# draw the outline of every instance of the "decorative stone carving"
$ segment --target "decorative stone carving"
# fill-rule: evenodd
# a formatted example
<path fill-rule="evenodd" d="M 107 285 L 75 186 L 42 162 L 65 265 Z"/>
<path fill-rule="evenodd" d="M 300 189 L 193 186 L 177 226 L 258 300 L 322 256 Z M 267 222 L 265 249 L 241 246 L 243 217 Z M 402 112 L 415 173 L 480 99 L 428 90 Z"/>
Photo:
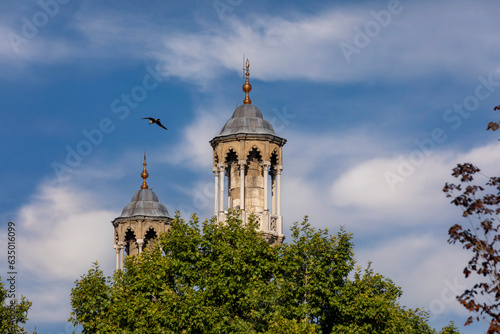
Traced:
<path fill-rule="evenodd" d="M 214 212 L 219 222 L 225 219 L 224 209 L 231 208 L 238 208 L 242 211 L 241 216 L 246 224 L 251 213 L 259 225 L 258 229 L 266 240 L 280 243 L 284 238 L 281 227 L 282 221 L 280 210 L 280 180 L 282 160 L 282 149 L 287 140 L 277 136 L 270 122 L 264 119 L 262 112 L 248 99 L 249 87 L 249 73 L 247 68 L 247 81 L 244 87 L 247 97 L 242 105 L 238 106 L 220 132 L 209 142 L 213 149 L 213 168 L 219 169 L 219 195 L 215 197 L 214 211 L 217 211 L 217 204 L 219 204 L 218 212 Z M 267 198 L 270 191 L 272 198 Z M 227 207 L 225 203 L 225 197 L 227 197 Z M 227 183 L 223 182 L 227 177 Z"/>
<path fill-rule="evenodd" d="M 277 221 L 278 217 L 276 216 L 271 216 L 270 221 L 270 231 L 272 231 L 276 232 L 277 230 Z"/>
<path fill-rule="evenodd" d="M 147 235 L 149 230 L 153 230 L 156 236 L 162 232 L 166 232 L 169 228 L 172 220 L 165 205 L 159 202 L 157 195 L 147 186 L 146 179 L 150 176 L 146 169 L 146 157 L 144 157 L 144 167 L 142 175 L 143 183 L 140 189 L 136 192 L 131 201 L 123 210 L 121 215 L 111 222 L 114 226 L 115 244 L 115 249 L 120 249 L 119 262 L 117 258 L 117 270 L 123 268 L 123 262 L 124 252 L 128 255 L 137 255 L 141 253 L 144 247 L 146 247 L 151 236 Z"/>

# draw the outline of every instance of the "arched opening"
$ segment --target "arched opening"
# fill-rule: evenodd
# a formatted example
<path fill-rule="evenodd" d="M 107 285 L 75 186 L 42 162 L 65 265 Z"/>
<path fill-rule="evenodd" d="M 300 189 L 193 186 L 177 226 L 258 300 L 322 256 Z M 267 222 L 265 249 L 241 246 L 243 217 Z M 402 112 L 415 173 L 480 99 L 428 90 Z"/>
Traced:
<path fill-rule="evenodd" d="M 237 162 L 238 160 L 238 156 L 236 152 L 231 148 L 230 148 L 226 155 L 225 161 L 226 163 L 230 163 Z"/>
<path fill-rule="evenodd" d="M 152 227 L 150 227 L 147 231 L 144 238 L 144 244 L 143 248 L 145 249 L 146 248 L 151 244 L 153 244 L 156 239 L 157 239 L 158 235 L 154 228 Z"/>
<path fill-rule="evenodd" d="M 247 156 L 247 162 L 255 161 L 257 163 L 262 161 L 262 156 L 259 150 L 255 145 L 249 152 Z"/>
<path fill-rule="evenodd" d="M 276 148 L 271 155 L 270 158 L 271 168 L 270 166 L 271 187 L 270 185 L 268 192 L 269 190 L 268 196 L 270 196 L 271 200 L 271 216 L 275 216 L 277 212 L 277 175 L 278 155 Z"/>
<path fill-rule="evenodd" d="M 137 245 L 135 232 L 129 227 L 126 232 L 125 235 L 124 242 L 125 240 L 125 251 L 127 255 L 137 255 L 138 253 L 138 249 Z"/>
<path fill-rule="evenodd" d="M 245 208 L 248 212 L 252 212 L 256 213 L 264 211 L 264 181 L 263 168 L 260 163 L 263 161 L 261 152 L 256 145 L 248 152 L 247 159 L 247 171 L 245 179 Z"/>
<path fill-rule="evenodd" d="M 276 149 L 272 152 L 272 153 L 270 157 L 270 161 L 272 166 L 278 165 L 278 153 Z"/>

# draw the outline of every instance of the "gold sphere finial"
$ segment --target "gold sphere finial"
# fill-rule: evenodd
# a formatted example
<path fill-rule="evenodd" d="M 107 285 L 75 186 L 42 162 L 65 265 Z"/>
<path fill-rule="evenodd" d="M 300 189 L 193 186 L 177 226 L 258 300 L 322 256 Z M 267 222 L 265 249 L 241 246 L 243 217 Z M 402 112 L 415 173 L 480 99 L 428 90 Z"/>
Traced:
<path fill-rule="evenodd" d="M 141 189 L 149 189 L 148 184 L 147 186 L 146 180 L 149 176 L 149 175 L 146 169 L 146 164 L 147 166 L 146 159 L 146 155 L 144 152 L 144 156 L 143 171 L 141 175 L 141 176 L 143 179 L 143 183 L 141 187 Z"/>
<path fill-rule="evenodd" d="M 249 97 L 249 93 L 252 89 L 252 87 L 250 83 L 249 82 L 249 71 L 250 63 L 248 59 L 246 61 L 246 81 L 243 86 L 243 90 L 246 94 L 245 98 L 243 102 L 245 104 L 251 104 L 251 101 Z"/>

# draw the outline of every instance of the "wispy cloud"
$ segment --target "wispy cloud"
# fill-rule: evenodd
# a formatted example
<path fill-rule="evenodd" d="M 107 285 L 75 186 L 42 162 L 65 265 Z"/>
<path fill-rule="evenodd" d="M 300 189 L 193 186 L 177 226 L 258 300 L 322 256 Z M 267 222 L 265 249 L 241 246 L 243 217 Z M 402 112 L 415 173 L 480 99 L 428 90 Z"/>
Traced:
<path fill-rule="evenodd" d="M 34 252 L 28 252 L 23 255 L 22 267 L 30 272 L 35 272 L 46 278 L 61 279 L 73 279 L 80 274 L 86 271 L 88 265 L 110 251 L 112 236 L 112 229 L 109 222 L 116 217 L 116 212 L 100 207 L 97 194 L 82 191 L 74 187 L 69 188 L 64 186 L 43 184 L 30 202 L 20 208 L 16 222 L 22 227 L 22 234 L 20 238 L 20 248 L 24 247 L 38 250 Z"/>
<path fill-rule="evenodd" d="M 218 110 L 214 107 L 209 109 L 203 108 L 195 112 L 194 120 L 182 130 L 182 137 L 177 145 L 166 147 L 165 150 L 163 161 L 173 164 L 181 164 L 192 170 L 200 170 L 207 171 L 211 170 L 212 162 L 212 150 L 210 146 L 209 141 L 216 136 L 224 124 L 231 116 L 221 112 L 222 108 Z"/>
<path fill-rule="evenodd" d="M 368 262 L 372 262 L 372 269 L 392 279 L 396 285 L 401 286 L 403 291 L 402 305 L 424 308 L 431 312 L 431 318 L 443 313 L 455 312 L 465 316 L 468 312 L 456 301 L 455 296 L 471 285 L 464 277 L 462 271 L 468 261 L 468 255 L 466 251 L 446 243 L 446 238 L 437 233 L 427 232 L 422 232 L 409 235 L 396 237 L 390 236 L 367 247 L 360 245 L 356 249 L 356 258 L 359 266 L 366 267 Z"/>
<path fill-rule="evenodd" d="M 0 52 L 12 61 L 32 62 L 73 61 L 77 59 L 108 58 L 150 59 L 162 64 L 164 74 L 203 84 L 227 72 L 241 72 L 240 58 L 243 53 L 251 59 L 254 76 L 263 80 L 307 80 L 315 82 L 356 82 L 384 78 L 385 81 L 429 76 L 438 73 L 453 75 L 457 67 L 462 68 L 462 73 L 474 77 L 479 73 L 489 73 L 498 65 L 491 55 L 500 52 L 492 26 L 496 23 L 497 3 L 491 2 L 479 6 L 465 1 L 457 2 L 401 2 L 401 11 L 392 15 L 390 22 L 364 47 L 347 62 L 340 46 L 341 42 L 353 44 L 357 35 L 372 21 L 376 22 L 373 14 L 387 9 L 387 3 L 368 3 L 364 5 L 343 5 L 327 6 L 320 12 L 313 14 L 281 13 L 244 14 L 227 18 L 222 26 L 215 16 L 211 19 L 198 18 L 199 30 L 189 31 L 156 22 L 150 22 L 140 13 L 125 15 L 109 12 L 96 14 L 96 8 L 83 6 L 74 15 L 69 24 L 54 22 L 54 24 L 68 24 L 65 28 L 74 32 L 76 40 L 56 35 L 40 35 L 30 41 L 20 55 L 16 56 L 11 52 L 11 47 L 6 39 L 0 42 Z M 2 25 L 0 32 L 4 35 L 15 27 Z M 489 52 L 478 52 L 487 47 Z"/>
<path fill-rule="evenodd" d="M 55 182 L 44 182 L 27 202 L 20 207 L 15 222 L 18 229 L 18 239 L 19 261 L 18 278 L 23 284 L 21 293 L 26 296 L 35 304 L 29 320 L 36 321 L 59 321 L 69 316 L 69 293 L 75 279 L 87 272 L 92 262 L 99 261 L 109 275 L 113 264 L 113 231 L 110 221 L 116 217 L 117 212 L 100 206 L 100 194 L 86 191 L 77 186 Z"/>
<path fill-rule="evenodd" d="M 358 143 L 349 136 L 343 138 L 317 134 L 308 138 L 304 136 L 299 147 L 311 147 L 311 150 L 285 155 L 287 163 L 283 172 L 283 201 L 285 217 L 285 229 L 306 214 L 310 214 L 310 220 L 313 226 L 335 230 L 341 225 L 354 234 L 356 260 L 363 268 L 371 261 L 373 269 L 394 280 L 395 284 L 402 286 L 404 293 L 402 303 L 412 307 L 423 307 L 430 311 L 432 318 L 452 313 L 464 316 L 468 313 L 454 298 L 472 284 L 463 277 L 462 271 L 468 261 L 469 254 L 458 245 L 447 245 L 447 230 L 452 224 L 461 220 L 461 212 L 451 204 L 442 191 L 445 181 L 452 181 L 451 170 L 458 163 L 472 161 L 481 168 L 485 175 L 496 175 L 500 174 L 497 143 L 474 148 L 466 152 L 438 150 L 421 165 L 392 193 L 384 177 L 386 170 L 397 168 L 401 161 L 399 157 L 402 153 L 399 149 L 394 149 L 383 140 L 378 139 L 363 147 L 363 140 Z M 334 142 L 351 143 L 344 149 L 333 146 Z M 372 147 L 378 147 L 371 154 L 366 152 Z"/>
<path fill-rule="evenodd" d="M 203 22 L 200 31 L 190 32 L 170 29 L 164 32 L 139 20 L 117 21 L 112 17 L 83 17 L 76 26 L 87 36 L 92 49 L 102 55 L 127 52 L 132 56 L 150 57 L 162 63 L 166 74 L 188 80 L 201 82 L 212 79 L 228 71 L 241 72 L 239 59 L 243 53 L 254 60 L 252 67 L 257 78 L 265 80 L 289 80 L 300 79 L 329 82 L 349 82 L 381 78 L 397 80 L 410 77 L 419 77 L 440 72 L 452 75 L 456 67 L 466 68 L 472 75 L 493 69 L 496 61 L 478 50 L 485 46 L 498 49 L 494 42 L 494 35 L 489 27 L 496 21 L 495 9 L 498 5 L 492 2 L 480 7 L 467 3 L 436 3 L 435 2 L 403 3 L 399 14 L 393 16 L 389 24 L 358 54 L 348 64 L 339 45 L 342 41 L 352 43 L 359 29 L 364 29 L 367 23 L 375 20 L 371 12 L 379 12 L 386 9 L 382 3 L 359 6 L 332 6 L 317 14 L 301 15 L 292 13 L 268 14 L 228 18 L 223 27 L 211 22 Z M 463 44 L 470 46 L 464 50 Z M 462 52 L 454 52 L 459 48 Z"/>
<path fill-rule="evenodd" d="M 365 216 L 374 215 L 374 219 L 385 225 L 389 223 L 398 223 L 407 225 L 420 224 L 431 224 L 449 217 L 453 212 L 441 190 L 445 182 L 451 180 L 451 170 L 458 163 L 472 161 L 482 168 L 488 175 L 498 175 L 500 171 L 498 167 L 500 163 L 500 158 L 496 158 L 498 149 L 498 143 L 472 149 L 470 152 L 461 153 L 457 152 L 437 151 L 431 156 L 425 158 L 420 165 L 412 167 L 402 155 L 396 153 L 390 158 L 375 158 L 352 166 L 339 176 L 332 184 L 330 202 L 337 207 L 350 208 L 359 213 L 365 210 Z M 400 169 L 406 169 L 408 165 L 413 168 L 392 187 L 387 173 L 392 171 L 396 172 Z M 443 208 L 435 204 L 442 203 Z M 361 222 L 362 219 L 353 218 Z"/>

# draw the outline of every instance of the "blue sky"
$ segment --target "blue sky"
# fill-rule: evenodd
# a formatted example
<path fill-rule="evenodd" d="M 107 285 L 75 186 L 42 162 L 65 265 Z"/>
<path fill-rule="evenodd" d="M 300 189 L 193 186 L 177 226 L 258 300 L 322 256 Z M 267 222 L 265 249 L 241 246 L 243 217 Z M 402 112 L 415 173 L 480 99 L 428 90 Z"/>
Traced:
<path fill-rule="evenodd" d="M 111 220 L 117 217 L 141 184 L 142 154 L 148 152 L 149 184 L 169 210 L 210 218 L 213 208 L 213 178 L 209 140 L 215 136 L 243 99 L 242 55 L 251 59 L 251 98 L 282 137 L 286 138 L 282 184 L 284 231 L 289 236 L 289 225 L 308 214 L 313 225 L 336 231 L 341 224 L 354 233 L 355 251 L 360 267 L 372 261 L 372 268 L 394 280 L 404 290 L 402 304 L 431 310 L 431 325 L 442 328 L 450 319 L 461 325 L 469 315 L 452 297 L 473 283 L 464 280 L 462 272 L 469 255 L 457 245 L 447 245 L 447 228 L 461 219 L 458 210 L 450 205 L 441 190 L 456 163 L 470 161 L 478 164 L 487 175 L 500 175 L 497 135 L 485 132 L 486 123 L 498 116 L 491 109 L 500 102 L 499 2 L 489 1 L 279 1 L 90 1 L 46 0 L 0 2 L 0 136 L 2 143 L 0 210 L 0 247 L 5 250 L 7 222 L 16 222 L 18 245 L 18 290 L 34 302 L 27 329 L 45 333 L 68 333 L 69 295 L 73 282 L 97 260 L 108 275 L 113 272 L 114 256 Z M 159 117 L 169 130 L 165 131 L 140 119 L 148 116 Z M 485 323 L 460 329 L 466 334 L 484 331 Z M 0 275 L 7 275 L 5 254 Z"/>

